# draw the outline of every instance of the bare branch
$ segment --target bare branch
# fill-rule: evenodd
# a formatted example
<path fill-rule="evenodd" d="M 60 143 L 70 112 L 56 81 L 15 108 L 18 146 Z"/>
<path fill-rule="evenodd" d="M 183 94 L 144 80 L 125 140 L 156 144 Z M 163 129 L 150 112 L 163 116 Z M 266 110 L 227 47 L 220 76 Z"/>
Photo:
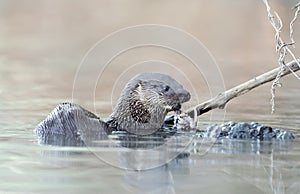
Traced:
<path fill-rule="evenodd" d="M 281 35 L 281 30 L 283 26 L 280 16 L 275 12 L 274 12 L 276 16 L 277 20 L 277 23 L 275 22 L 273 14 L 271 13 L 271 9 L 268 3 L 268 0 L 263 0 L 267 10 L 269 20 L 271 24 L 275 31 L 275 36 L 277 44 L 276 45 L 276 51 L 278 55 L 278 62 L 281 70 L 285 67 L 285 58 L 287 53 L 291 55 L 293 59 L 297 63 L 298 67 L 300 67 L 300 63 L 299 62 L 293 53 L 288 46 L 294 46 L 295 42 L 293 38 L 293 26 L 297 18 L 300 11 L 300 3 L 299 3 L 294 7 L 296 10 L 294 16 L 294 17 L 290 23 L 290 35 L 291 43 L 287 44 L 282 40 Z M 272 84 L 271 89 L 271 103 L 272 109 L 271 107 L 272 113 L 273 113 L 275 109 L 275 91 L 276 87 L 280 86 L 281 71 L 278 71 L 278 73 L 275 79 Z M 296 78 L 300 80 L 300 77 L 291 69 L 289 69 L 293 74 Z"/>
<path fill-rule="evenodd" d="M 218 109 L 223 109 L 228 102 L 232 99 L 246 93 L 255 88 L 261 85 L 274 80 L 278 75 L 278 73 L 281 78 L 282 77 L 291 73 L 291 72 L 295 72 L 299 70 L 300 68 L 298 64 L 300 60 L 299 58 L 298 61 L 292 61 L 285 65 L 283 68 L 279 67 L 252 79 L 233 88 L 221 93 L 215 97 L 194 107 L 185 111 L 189 116 L 195 119 L 196 117 L 201 115 L 213 109 L 220 108 Z"/>
<path fill-rule="evenodd" d="M 290 38 L 293 44 L 294 43 L 295 43 L 293 36 L 293 28 L 294 24 L 297 19 L 298 15 L 300 11 L 300 1 L 298 4 L 293 7 L 293 9 L 296 9 L 294 16 L 294 17 L 290 23 Z"/>
<path fill-rule="evenodd" d="M 290 24 L 290 35 L 291 43 L 286 43 L 282 40 L 280 32 L 283 27 L 282 21 L 278 14 L 275 11 L 276 21 L 267 0 L 262 0 L 266 7 L 270 23 L 275 31 L 276 47 L 276 51 L 278 55 L 278 61 L 279 67 L 256 77 L 248 81 L 237 86 L 222 93 L 211 99 L 185 111 L 186 114 L 193 118 L 195 123 L 198 115 L 199 116 L 211 110 L 216 108 L 223 109 L 228 102 L 232 99 L 246 93 L 255 88 L 268 82 L 273 81 L 271 88 L 271 96 L 272 112 L 274 112 L 275 102 L 275 88 L 281 86 L 280 82 L 280 78 L 291 73 L 298 79 L 300 80 L 300 78 L 295 72 L 300 69 L 300 59 L 297 59 L 289 47 L 290 46 L 294 46 L 295 42 L 293 38 L 293 27 L 296 20 L 300 11 L 300 1 L 294 8 L 296 9 L 294 17 Z M 285 62 L 285 58 L 288 53 L 292 56 L 293 60 L 287 64 Z"/>

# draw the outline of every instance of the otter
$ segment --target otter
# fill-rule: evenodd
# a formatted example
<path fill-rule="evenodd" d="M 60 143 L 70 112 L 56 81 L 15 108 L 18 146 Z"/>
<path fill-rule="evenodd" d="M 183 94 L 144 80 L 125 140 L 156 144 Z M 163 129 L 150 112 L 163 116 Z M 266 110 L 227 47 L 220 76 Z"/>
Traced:
<path fill-rule="evenodd" d="M 167 113 L 171 111 L 179 111 L 181 108 L 181 104 L 190 100 L 190 93 L 182 87 L 183 86 L 170 76 L 162 73 L 146 72 L 137 75 L 129 81 L 121 93 L 121 94 L 116 106 L 106 122 L 102 120 L 93 113 L 74 103 L 61 103 L 49 114 L 47 118 L 40 123 L 36 128 L 36 133 L 41 137 L 47 137 L 47 139 L 51 136 L 56 138 L 59 137 L 66 137 L 69 139 L 75 139 L 81 141 L 83 137 L 82 136 L 105 138 L 105 135 L 110 133 L 113 131 L 120 131 L 124 130 L 139 135 L 144 135 L 151 134 L 162 127 Z"/>
<path fill-rule="evenodd" d="M 182 103 L 187 102 L 190 98 L 190 93 L 181 86 L 178 82 L 168 75 L 159 73 L 142 73 L 130 80 L 121 93 L 121 95 L 113 112 L 110 116 L 107 122 L 111 128 L 115 128 L 118 130 L 125 130 L 131 133 L 138 134 L 151 134 L 158 129 L 162 127 L 166 116 L 168 112 L 180 110 Z"/>

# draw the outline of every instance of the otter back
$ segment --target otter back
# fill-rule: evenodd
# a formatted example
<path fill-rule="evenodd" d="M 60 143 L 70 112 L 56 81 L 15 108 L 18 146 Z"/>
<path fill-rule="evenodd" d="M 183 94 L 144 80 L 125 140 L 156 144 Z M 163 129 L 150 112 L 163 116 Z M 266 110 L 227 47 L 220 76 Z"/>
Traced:
<path fill-rule="evenodd" d="M 99 119 L 96 115 L 90 112 L 78 105 L 73 103 L 61 103 L 49 114 L 47 118 L 38 125 L 35 130 L 38 136 L 39 143 L 46 144 L 70 145 L 68 146 L 77 145 L 84 145 L 83 139 L 86 143 L 93 138 L 102 139 L 107 137 L 106 133 L 108 130 L 108 125 L 104 122 Z"/>

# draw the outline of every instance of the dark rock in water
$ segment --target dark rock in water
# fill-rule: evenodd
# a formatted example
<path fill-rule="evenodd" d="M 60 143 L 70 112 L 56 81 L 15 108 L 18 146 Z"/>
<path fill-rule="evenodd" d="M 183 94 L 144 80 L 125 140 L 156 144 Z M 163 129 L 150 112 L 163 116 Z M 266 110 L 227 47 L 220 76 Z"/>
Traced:
<path fill-rule="evenodd" d="M 206 128 L 205 132 L 202 132 L 198 134 L 199 137 L 216 138 L 242 139 L 246 139 L 269 140 L 273 139 L 282 140 L 290 140 L 295 138 L 293 134 L 292 133 L 282 129 L 277 128 L 273 128 L 269 126 L 262 125 L 254 122 L 248 123 L 241 122 L 237 123 L 237 122 L 230 121 L 220 125 L 212 125 Z"/>

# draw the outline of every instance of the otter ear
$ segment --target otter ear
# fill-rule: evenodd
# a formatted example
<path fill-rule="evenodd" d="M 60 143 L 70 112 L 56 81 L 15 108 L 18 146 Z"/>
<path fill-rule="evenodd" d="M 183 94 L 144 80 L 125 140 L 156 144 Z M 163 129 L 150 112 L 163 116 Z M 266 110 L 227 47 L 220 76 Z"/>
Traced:
<path fill-rule="evenodd" d="M 142 86 L 142 80 L 139 80 L 135 85 L 133 89 L 134 90 L 140 90 Z"/>
<path fill-rule="evenodd" d="M 141 80 L 139 80 L 135 87 L 136 88 L 141 87 L 143 85 L 143 81 Z"/>
<path fill-rule="evenodd" d="M 146 81 L 142 80 L 139 80 L 135 87 L 135 89 L 139 89 L 137 90 L 143 89 L 141 88 L 145 85 Z"/>

